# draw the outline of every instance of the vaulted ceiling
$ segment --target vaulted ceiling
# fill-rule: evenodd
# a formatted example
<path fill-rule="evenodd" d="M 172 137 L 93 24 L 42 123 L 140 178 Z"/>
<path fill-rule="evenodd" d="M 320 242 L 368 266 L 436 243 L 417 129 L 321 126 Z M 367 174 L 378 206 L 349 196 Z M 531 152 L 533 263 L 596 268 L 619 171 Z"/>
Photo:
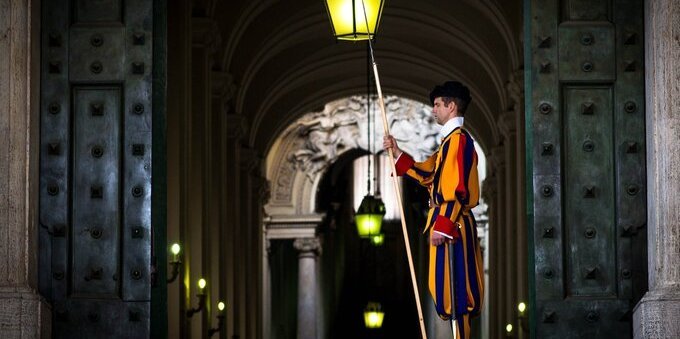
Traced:
<path fill-rule="evenodd" d="M 221 34 L 214 68 L 230 74 L 236 87 L 231 109 L 246 117 L 249 126 L 246 142 L 264 154 L 285 127 L 303 114 L 321 108 L 326 102 L 366 91 L 367 64 L 366 43 L 335 42 L 323 0 L 276 1 L 272 0 L 204 0 L 194 2 L 193 15 L 214 20 Z M 375 51 L 383 92 L 426 102 L 432 86 L 455 78 L 470 86 L 473 101 L 466 115 L 466 123 L 483 147 L 488 149 L 501 141 L 497 121 L 500 115 L 513 105 L 506 85 L 522 67 L 522 9 L 520 0 L 469 0 L 447 1 L 425 0 L 386 0 L 375 46 Z"/>

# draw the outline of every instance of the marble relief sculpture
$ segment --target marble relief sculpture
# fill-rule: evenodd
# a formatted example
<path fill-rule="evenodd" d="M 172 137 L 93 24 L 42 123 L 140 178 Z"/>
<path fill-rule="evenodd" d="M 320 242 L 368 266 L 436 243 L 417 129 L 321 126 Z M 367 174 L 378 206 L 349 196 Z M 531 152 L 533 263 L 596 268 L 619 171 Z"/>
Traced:
<path fill-rule="evenodd" d="M 297 171 L 301 171 L 311 180 L 337 159 L 342 153 L 355 148 L 368 150 L 367 115 L 366 109 L 367 101 L 365 96 L 354 96 L 327 103 L 322 111 L 309 113 L 294 123 L 284 133 L 284 138 L 296 138 L 288 152 L 287 159 Z M 422 158 L 436 149 L 438 132 L 431 116 L 431 107 L 415 101 L 394 96 L 388 96 L 384 99 L 391 132 L 407 152 L 418 158 Z M 373 151 L 382 150 L 381 141 L 384 133 L 377 103 L 373 102 L 371 106 L 372 130 L 371 141 Z"/>

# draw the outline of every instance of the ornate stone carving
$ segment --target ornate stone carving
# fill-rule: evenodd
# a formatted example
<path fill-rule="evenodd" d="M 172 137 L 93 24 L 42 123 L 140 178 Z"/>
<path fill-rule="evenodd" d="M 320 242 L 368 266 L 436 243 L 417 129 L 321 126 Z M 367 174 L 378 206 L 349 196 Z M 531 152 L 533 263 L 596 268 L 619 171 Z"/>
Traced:
<path fill-rule="evenodd" d="M 226 134 L 228 138 L 237 139 L 244 135 L 247 129 L 245 117 L 239 114 L 227 114 L 227 123 Z"/>
<path fill-rule="evenodd" d="M 321 241 L 317 238 L 297 238 L 294 242 L 293 246 L 299 252 L 299 256 L 317 256 L 321 254 Z"/>
<path fill-rule="evenodd" d="M 488 176 L 481 184 L 482 188 L 481 193 L 482 193 L 482 197 L 487 204 L 491 204 L 497 192 L 497 181 L 496 177 L 492 176 Z"/>
<path fill-rule="evenodd" d="M 192 17 L 192 44 L 196 46 L 206 47 L 209 48 L 211 53 L 216 53 L 220 44 L 222 43 L 221 32 L 215 20 L 203 17 Z"/>
<path fill-rule="evenodd" d="M 294 123 L 284 134 L 284 138 L 297 138 L 287 156 L 287 160 L 292 163 L 295 170 L 303 172 L 311 180 L 346 151 L 355 148 L 369 150 L 369 143 L 367 129 L 366 96 L 353 96 L 328 103 L 322 111 L 309 113 Z M 391 133 L 400 142 L 400 147 L 418 159 L 422 159 L 435 150 L 438 144 L 437 136 L 439 129 L 432 119 L 430 107 L 418 102 L 394 96 L 386 96 L 385 103 Z M 372 104 L 371 111 L 372 123 L 371 148 L 374 153 L 382 152 L 382 143 L 383 131 L 381 118 L 377 104 Z"/>
<path fill-rule="evenodd" d="M 258 181 L 258 185 L 257 190 L 260 203 L 263 206 L 270 199 L 271 193 L 270 182 L 261 176 Z"/>
<path fill-rule="evenodd" d="M 509 79 L 506 84 L 506 88 L 508 96 L 510 103 L 508 110 L 513 111 L 519 113 L 524 111 L 523 107 L 524 103 L 524 83 L 523 70 L 516 70 L 509 75 Z"/>
<path fill-rule="evenodd" d="M 214 99 L 217 99 L 217 104 L 221 110 L 222 114 L 230 114 L 233 110 L 233 101 L 236 94 L 237 88 L 233 81 L 233 76 L 226 72 L 213 70 L 211 73 L 211 80 L 212 94 Z"/>
<path fill-rule="evenodd" d="M 504 153 L 505 147 L 502 145 L 492 148 L 491 153 L 487 156 L 490 166 L 491 164 L 492 173 L 495 173 L 497 169 L 503 168 L 505 164 L 505 160 Z"/>
<path fill-rule="evenodd" d="M 240 151 L 241 169 L 248 173 L 260 174 L 258 170 L 262 160 L 256 152 L 256 151 L 250 148 L 242 148 Z"/>
<path fill-rule="evenodd" d="M 501 133 L 507 138 L 508 136 L 516 134 L 516 119 L 517 117 L 515 111 L 507 111 L 499 115 L 497 122 L 498 126 Z"/>
<path fill-rule="evenodd" d="M 291 199 L 291 188 L 294 178 L 295 173 L 295 169 L 291 163 L 284 163 L 280 166 L 276 181 L 276 195 L 274 196 L 275 200 L 280 201 L 287 201 Z"/>

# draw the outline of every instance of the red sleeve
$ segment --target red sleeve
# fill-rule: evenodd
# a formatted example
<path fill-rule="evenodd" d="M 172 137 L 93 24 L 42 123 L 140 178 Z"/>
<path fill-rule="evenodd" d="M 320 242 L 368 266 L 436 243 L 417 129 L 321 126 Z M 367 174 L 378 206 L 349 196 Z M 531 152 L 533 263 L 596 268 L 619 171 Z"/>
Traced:
<path fill-rule="evenodd" d="M 452 238 L 455 239 L 459 238 L 459 233 L 456 228 L 456 225 L 448 218 L 442 215 L 437 215 L 433 228 L 433 230 L 447 235 Z"/>
<path fill-rule="evenodd" d="M 413 158 L 409 155 L 406 153 L 402 153 L 398 159 L 395 165 L 398 177 L 403 175 L 412 167 L 415 162 Z"/>

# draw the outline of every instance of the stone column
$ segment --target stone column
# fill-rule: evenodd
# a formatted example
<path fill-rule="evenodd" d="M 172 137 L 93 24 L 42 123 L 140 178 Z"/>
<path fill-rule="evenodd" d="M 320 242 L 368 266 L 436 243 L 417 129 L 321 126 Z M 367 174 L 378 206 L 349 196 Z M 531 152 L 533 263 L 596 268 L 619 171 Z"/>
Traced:
<path fill-rule="evenodd" d="M 517 198 L 516 193 L 520 185 L 517 175 L 517 169 L 516 165 L 518 161 L 517 157 L 518 151 L 516 148 L 516 114 L 512 111 L 507 111 L 500 116 L 498 121 L 499 129 L 504 136 L 505 188 L 505 193 L 502 197 L 505 208 L 505 236 L 503 240 L 505 243 L 505 251 L 506 273 L 505 278 L 506 294 L 506 315 L 505 324 L 514 322 L 516 310 L 517 298 L 517 280 L 518 266 L 517 249 L 518 227 L 516 222 L 517 210 Z"/>
<path fill-rule="evenodd" d="M 184 283 L 184 275 L 190 273 L 185 254 L 187 250 L 187 234 L 192 229 L 188 225 L 188 198 L 187 193 L 189 176 L 188 169 L 190 163 L 188 156 L 189 116 L 192 111 L 191 106 L 191 39 L 192 35 L 191 26 L 191 3 L 180 0 L 170 0 L 168 4 L 168 22 L 174 23 L 168 27 L 168 50 L 173 52 L 167 55 L 167 75 L 170 80 L 167 84 L 167 234 L 167 244 L 178 243 L 182 246 L 182 266 L 180 270 L 181 274 L 172 284 L 168 285 L 167 295 L 168 315 L 168 339 L 178 339 L 188 336 L 187 327 L 183 314 L 190 302 L 195 302 L 195 297 L 188 294 L 188 287 Z"/>
<path fill-rule="evenodd" d="M 225 255 L 223 259 L 223 266 L 225 267 L 226 289 L 225 299 L 229 302 L 231 312 L 227 312 L 225 338 L 231 338 L 237 334 L 236 329 L 237 319 L 237 301 L 239 293 L 237 289 L 237 282 L 239 278 L 238 268 L 241 266 L 240 261 L 241 256 L 238 245 L 240 241 L 239 232 L 241 225 L 242 186 L 241 181 L 241 142 L 246 130 L 246 124 L 243 116 L 235 114 L 227 114 L 223 122 L 225 132 L 222 135 L 224 157 L 222 159 L 222 172 L 224 176 L 223 186 L 225 203 L 222 208 L 225 220 L 222 242 L 224 246 Z"/>
<path fill-rule="evenodd" d="M 495 303 L 490 306 L 494 315 L 492 318 L 496 321 L 490 323 L 490 332 L 492 339 L 501 335 L 505 332 L 501 332 L 505 325 L 507 317 L 506 312 L 506 299 L 507 287 L 505 284 L 505 275 L 508 268 L 506 260 L 505 250 L 507 243 L 505 239 L 506 220 L 505 201 L 505 167 L 504 146 L 497 146 L 492 149 L 488 159 L 490 163 L 492 181 L 495 185 L 494 191 L 496 193 L 493 200 L 490 204 L 490 213 L 493 217 L 489 222 L 489 233 L 490 237 L 489 242 L 490 258 L 489 269 L 491 273 L 489 286 L 490 292 L 494 294 L 492 298 Z"/>
<path fill-rule="evenodd" d="M 498 302 L 496 291 L 496 287 L 491 285 L 498 279 L 496 274 L 496 270 L 489 265 L 498 263 L 497 250 L 493 249 L 501 235 L 497 231 L 491 232 L 490 229 L 491 225 L 495 226 L 497 222 L 496 213 L 496 204 L 497 190 L 496 177 L 488 175 L 482 184 L 482 196 L 488 207 L 487 235 L 486 248 L 488 252 L 488 261 L 484 267 L 488 280 L 486 280 L 483 310 L 483 316 L 486 317 L 486 325 L 488 329 L 488 337 L 493 338 L 497 337 L 497 329 L 494 329 L 494 325 L 498 322 L 497 306 Z"/>
<path fill-rule="evenodd" d="M 267 199 L 268 193 L 268 183 L 262 176 L 262 168 L 263 162 L 262 158 L 255 149 L 244 147 L 240 148 L 241 171 L 241 206 L 240 210 L 241 218 L 241 234 L 239 238 L 241 269 L 239 275 L 239 296 L 242 296 L 239 307 L 242 311 L 241 324 L 236 324 L 241 327 L 241 338 L 252 338 L 261 337 L 258 333 L 258 325 L 260 318 L 259 309 L 261 294 L 261 281 L 259 280 L 261 263 L 260 258 L 262 238 L 262 223 L 263 219 L 262 212 L 263 201 Z"/>
<path fill-rule="evenodd" d="M 526 193 L 525 166 L 526 158 L 524 106 L 524 79 L 523 74 L 524 70 L 517 70 L 510 73 L 506 87 L 509 101 L 512 107 L 510 111 L 514 116 L 515 142 L 513 146 L 515 150 L 514 156 L 516 160 L 515 165 L 516 190 L 514 195 L 516 215 L 516 258 L 517 272 L 516 276 L 517 286 L 517 302 L 528 302 L 527 242 L 528 241 L 526 215 Z"/>
<path fill-rule="evenodd" d="M 40 1 L 22 1 L 0 0 L 0 134 L 3 138 L 0 147 L 0 338 L 27 338 L 50 337 L 51 314 L 38 292 L 38 233 L 39 225 L 37 212 L 38 200 L 39 109 L 40 49 Z"/>
<path fill-rule="evenodd" d="M 647 150 L 648 248 L 648 258 L 649 290 L 636 307 L 634 311 L 634 338 L 680 338 L 680 170 L 680 154 L 677 149 L 680 135 L 680 3 L 674 0 L 645 1 L 646 105 Z"/>
<path fill-rule="evenodd" d="M 294 241 L 294 247 L 299 251 L 298 292 L 298 319 L 297 323 L 298 339 L 317 339 L 317 330 L 316 326 L 317 322 L 317 301 L 316 290 L 317 292 L 316 260 L 321 251 L 321 245 L 318 238 L 299 238 Z"/>

